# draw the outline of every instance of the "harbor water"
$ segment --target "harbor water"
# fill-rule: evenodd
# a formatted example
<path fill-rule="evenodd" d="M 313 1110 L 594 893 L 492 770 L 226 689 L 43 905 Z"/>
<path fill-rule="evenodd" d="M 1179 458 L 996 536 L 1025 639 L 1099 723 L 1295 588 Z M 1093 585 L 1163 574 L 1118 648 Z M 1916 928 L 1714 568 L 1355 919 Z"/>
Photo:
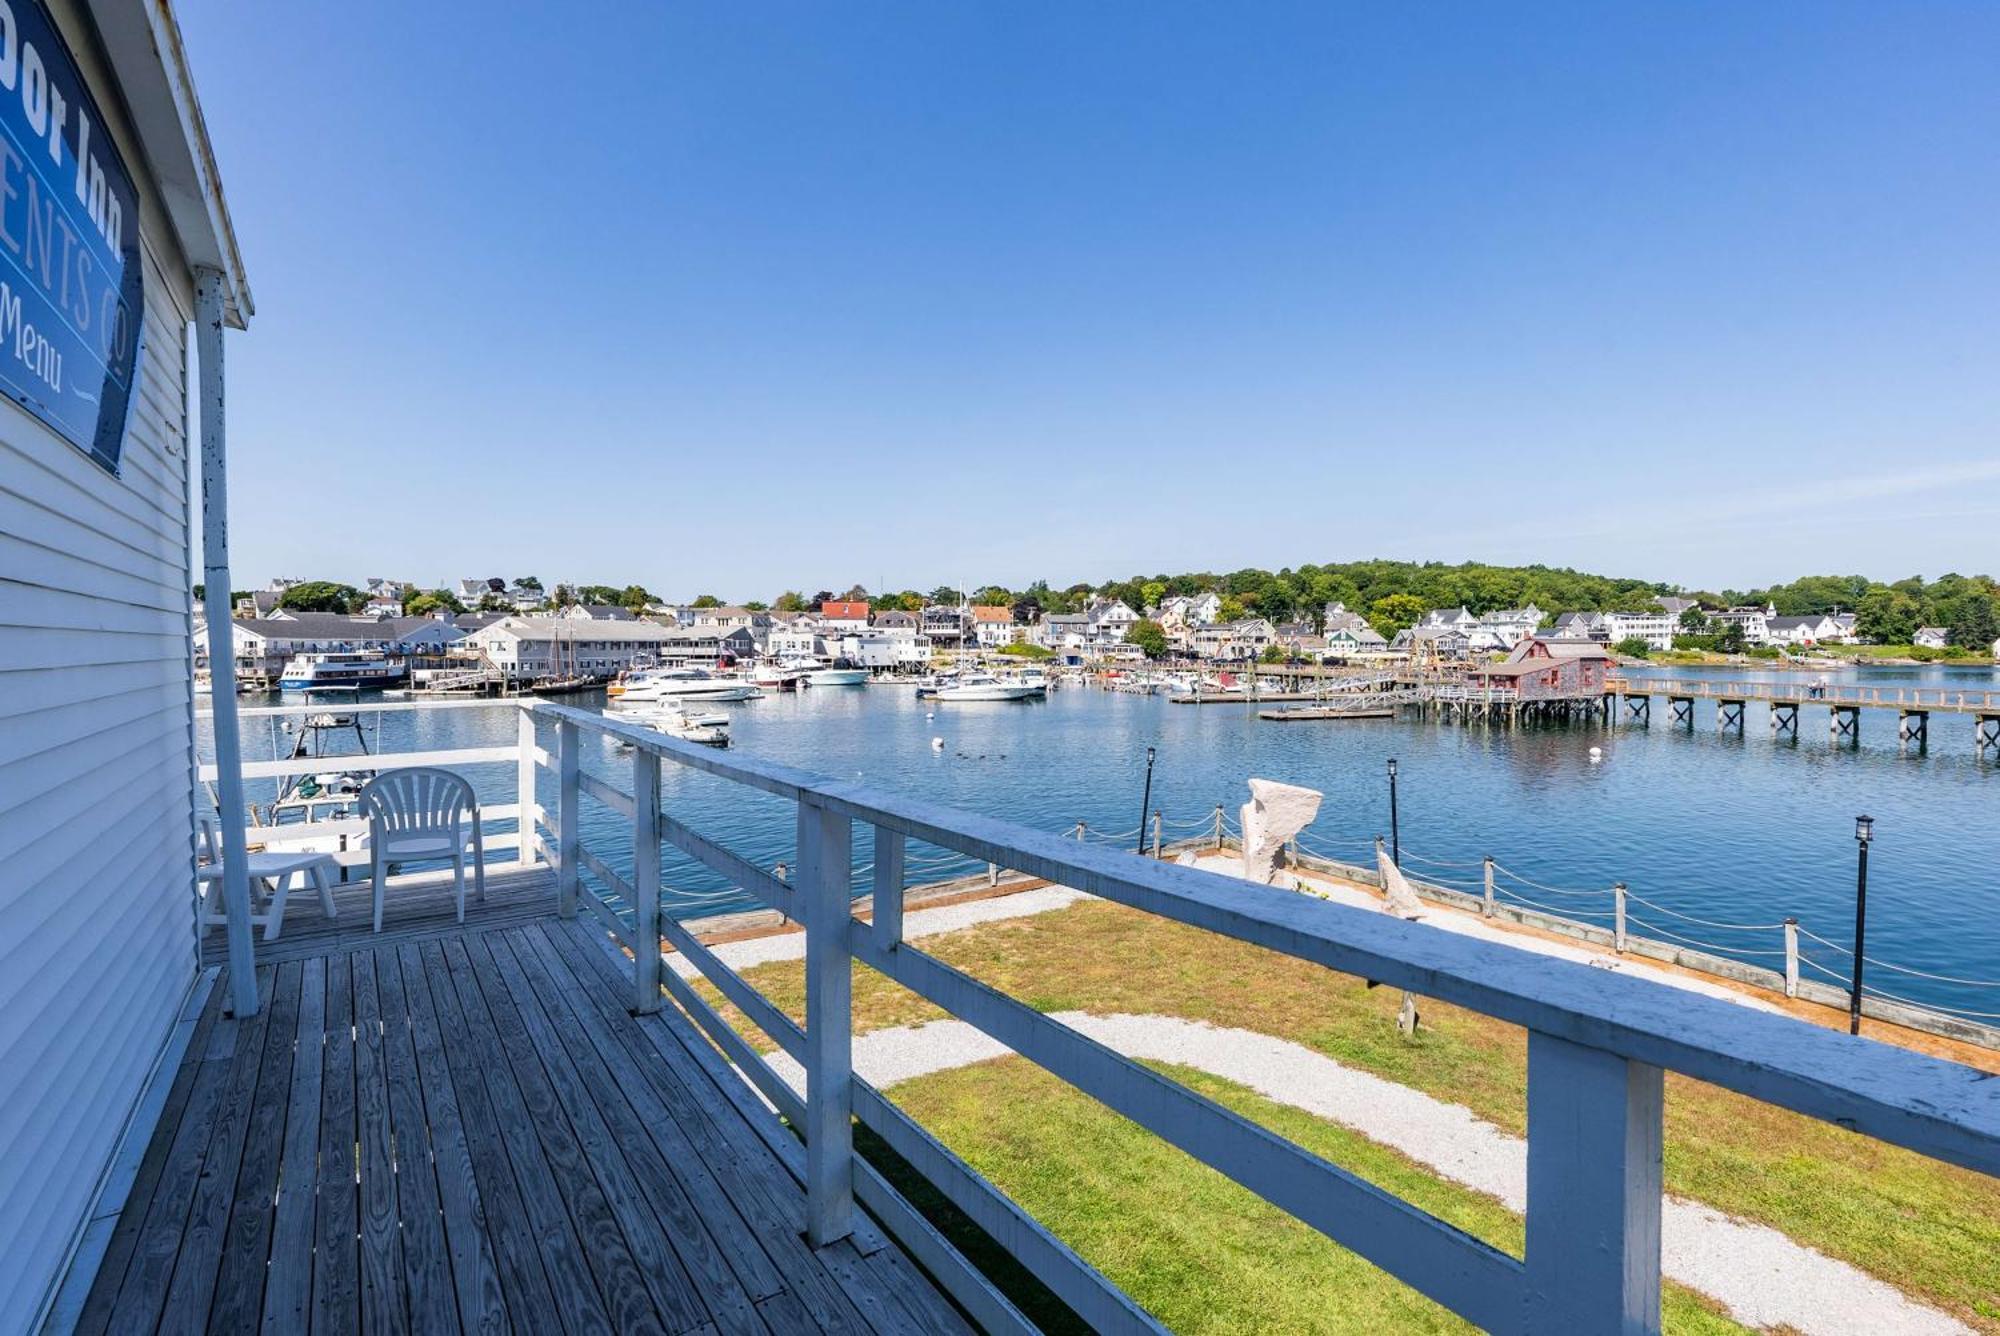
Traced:
<path fill-rule="evenodd" d="M 1869 888 L 1869 981 L 1883 992 L 1983 1020 L 2000 1021 L 2000 764 L 1975 755 L 1970 717 L 1934 715 L 1928 750 L 1899 747 L 1893 711 L 1865 711 L 1859 744 L 1828 739 L 1824 710 L 1802 707 L 1798 739 L 1771 739 L 1762 705 L 1750 705 L 1742 734 L 1717 730 L 1712 702 L 1696 702 L 1694 728 L 1675 728 L 1657 699 L 1650 726 L 1579 724 L 1513 728 L 1401 721 L 1261 722 L 1248 702 L 1186 707 L 1162 698 L 1069 687 L 1038 703 L 943 703 L 919 698 L 907 684 L 809 690 L 730 705 L 733 750 L 1057 832 L 1085 824 L 1090 838 L 1137 846 L 1147 747 L 1157 749 L 1151 796 L 1172 841 L 1212 830 L 1218 804 L 1232 826 L 1253 775 L 1323 791 L 1321 814 L 1300 840 L 1310 853 L 1367 864 L 1375 836 L 1390 836 L 1387 760 L 1398 760 L 1398 827 L 1406 872 L 1476 893 L 1485 855 L 1496 859 L 1501 898 L 1608 925 L 1614 881 L 1628 885 L 1632 933 L 1695 944 L 1774 969 L 1782 966 L 1782 919 L 1800 920 L 1807 977 L 1844 982 L 1853 927 L 1856 814 L 1875 817 Z M 762 866 L 794 861 L 791 805 L 669 764 L 662 775 L 663 804 L 681 820 Z M 515 706 L 489 706 L 362 715 L 370 747 L 394 752 L 512 744 Z M 749 901 L 669 848 L 662 862 L 669 893 L 698 913 L 748 907 Z M 2000 689 L 1993 668 L 1932 667 L 1832 673 L 1835 682 Z M 630 866 L 629 825 L 586 798 L 583 839 L 621 872 Z M 292 740 L 274 720 L 244 720 L 246 760 L 287 753 Z M 584 764 L 629 790 L 631 753 L 596 737 Z M 487 803 L 513 802 L 516 773 L 506 764 L 466 768 Z M 974 870 L 944 851 L 911 846 L 912 882 Z M 865 832 L 856 831 L 856 866 L 872 857 Z M 269 801 L 269 781 L 249 786 L 252 801 Z M 602 708 L 600 695 L 568 698 L 580 708 Z M 1798 673 L 1734 674 L 1797 683 Z M 1711 679 L 1732 674 L 1712 668 L 1681 673 Z"/>

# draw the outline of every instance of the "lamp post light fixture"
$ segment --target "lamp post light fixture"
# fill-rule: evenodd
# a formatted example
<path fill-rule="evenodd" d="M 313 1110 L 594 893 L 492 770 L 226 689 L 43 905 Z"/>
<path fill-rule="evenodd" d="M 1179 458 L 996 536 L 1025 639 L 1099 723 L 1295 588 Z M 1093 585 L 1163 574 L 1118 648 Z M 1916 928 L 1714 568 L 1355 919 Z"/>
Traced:
<path fill-rule="evenodd" d="M 1150 809 L 1150 793 L 1156 750 L 1152 745 L 1146 748 L 1146 769 L 1138 835 L 1137 852 L 1143 855 L 1145 850 L 1147 813 Z"/>
<path fill-rule="evenodd" d="M 1857 846 L 1857 871 L 1855 924 L 1850 997 L 1850 1035 L 1860 1034 L 1863 990 L 1866 897 L 1869 849 L 1873 838 L 1873 817 L 1866 815 L 1856 816 L 1855 835 Z"/>
<path fill-rule="evenodd" d="M 1387 772 L 1389 783 L 1389 791 L 1392 861 L 1400 869 L 1400 851 L 1397 784 L 1398 764 L 1396 759 L 1392 758 L 1387 761 Z"/>

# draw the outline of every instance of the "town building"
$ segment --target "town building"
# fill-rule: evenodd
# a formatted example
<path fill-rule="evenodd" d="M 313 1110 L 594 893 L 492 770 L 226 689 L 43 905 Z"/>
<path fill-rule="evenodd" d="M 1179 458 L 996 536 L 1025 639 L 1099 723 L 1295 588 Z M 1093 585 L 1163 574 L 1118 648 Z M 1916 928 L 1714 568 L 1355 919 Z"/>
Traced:
<path fill-rule="evenodd" d="M 1749 645 L 1762 646 L 1770 643 L 1769 619 L 1775 615 L 1775 608 L 1770 606 L 1763 607 L 1745 606 L 1726 609 L 1711 614 L 1710 621 L 1718 629 L 1733 626 L 1741 629 L 1744 642 Z"/>
<path fill-rule="evenodd" d="M 1013 643 L 1026 632 L 1015 623 L 1011 607 L 1004 605 L 973 605 L 970 610 L 973 630 L 977 645 L 983 649 L 995 649 Z"/>
<path fill-rule="evenodd" d="M 829 636 L 863 632 L 870 627 L 870 603 L 864 600 L 828 600 L 821 605 L 818 615 L 822 627 Z"/>
<path fill-rule="evenodd" d="M 964 647 L 971 638 L 971 618 L 968 610 L 960 605 L 934 604 L 923 608 L 921 624 L 922 633 L 930 642 L 934 649 L 954 649 Z"/>
<path fill-rule="evenodd" d="M 1511 690 L 1520 702 L 1566 698 L 1599 697 L 1614 666 L 1613 657 L 1596 641 L 1533 637 L 1518 644 L 1504 662 L 1476 665 L 1469 670 L 1468 683 L 1475 688 Z"/>
<path fill-rule="evenodd" d="M 1949 627 L 1919 627 L 1914 634 L 1913 643 L 1916 647 L 1931 649 L 1945 649 L 1949 643 Z"/>
<path fill-rule="evenodd" d="M 638 621 L 636 612 L 622 606 L 609 604 L 571 604 L 552 615 L 572 620 L 601 621 Z"/>
<path fill-rule="evenodd" d="M 1200 657 L 1219 662 L 1239 662 L 1258 659 L 1276 640 L 1275 626 L 1268 620 L 1257 616 L 1224 623 L 1207 624 L 1196 628 L 1193 637 L 1193 648 Z"/>
<path fill-rule="evenodd" d="M 1614 611 L 1601 614 L 1604 641 L 1613 645 L 1629 639 L 1643 640 L 1651 650 L 1671 650 L 1678 627 L 1678 615 L 1662 610 Z"/>

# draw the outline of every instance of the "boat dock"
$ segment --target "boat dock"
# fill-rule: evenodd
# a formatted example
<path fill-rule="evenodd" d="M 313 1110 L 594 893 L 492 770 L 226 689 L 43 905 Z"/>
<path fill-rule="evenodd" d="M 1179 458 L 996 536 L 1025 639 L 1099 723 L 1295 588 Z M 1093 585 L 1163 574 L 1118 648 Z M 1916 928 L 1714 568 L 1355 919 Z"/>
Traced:
<path fill-rule="evenodd" d="M 1898 741 L 1925 747 L 1931 714 L 1961 715 L 1973 719 L 1975 747 L 1980 755 L 2000 751 L 2000 691 L 1943 687 L 1883 686 L 1679 678 L 1641 679 L 1616 676 L 1605 681 L 1606 700 L 1622 699 L 1625 723 L 1649 724 L 1652 697 L 1661 696 L 1668 702 L 1671 723 L 1693 728 L 1695 700 L 1715 700 L 1718 730 L 1743 732 L 1746 706 L 1753 701 L 1768 704 L 1771 735 L 1798 737 L 1800 707 L 1826 707 L 1831 738 L 1859 742 L 1861 712 L 1865 709 L 1894 710 L 1898 715 Z"/>
<path fill-rule="evenodd" d="M 1329 705 L 1267 710 L 1260 710 L 1257 717 L 1262 720 L 1281 721 L 1340 720 L 1347 719 L 1394 719 L 1398 714 L 1397 706 L 1392 705 L 1345 707 Z"/>

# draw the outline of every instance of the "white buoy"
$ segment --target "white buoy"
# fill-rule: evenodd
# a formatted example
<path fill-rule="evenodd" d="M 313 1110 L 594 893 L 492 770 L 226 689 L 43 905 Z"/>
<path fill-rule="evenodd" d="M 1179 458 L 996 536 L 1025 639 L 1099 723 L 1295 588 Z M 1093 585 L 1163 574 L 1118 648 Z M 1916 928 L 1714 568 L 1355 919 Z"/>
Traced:
<path fill-rule="evenodd" d="M 934 737 L 931 741 L 931 745 L 934 750 L 943 750 L 945 746 L 945 740 L 941 737 Z"/>
<path fill-rule="evenodd" d="M 925 717 L 927 721 L 934 719 L 936 715 L 931 711 L 927 711 Z"/>
<path fill-rule="evenodd" d="M 1588 752 L 1589 759 L 1594 763 L 1601 761 L 1602 755 L 1601 747 L 1591 746 Z"/>

